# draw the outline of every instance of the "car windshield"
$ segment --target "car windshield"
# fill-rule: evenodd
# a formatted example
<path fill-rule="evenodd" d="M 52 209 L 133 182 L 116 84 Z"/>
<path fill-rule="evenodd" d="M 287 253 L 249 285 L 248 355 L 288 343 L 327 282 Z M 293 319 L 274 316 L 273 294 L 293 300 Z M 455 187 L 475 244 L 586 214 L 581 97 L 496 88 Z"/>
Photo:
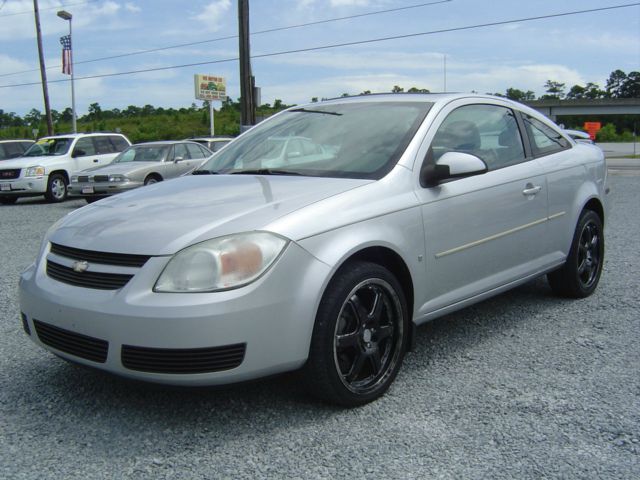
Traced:
<path fill-rule="evenodd" d="M 396 164 L 432 105 L 426 102 L 380 101 L 364 101 L 360 102 L 327 104 L 289 110 L 255 127 L 201 166 L 202 170 L 220 173 L 249 173 L 378 179 L 387 174 Z"/>
<path fill-rule="evenodd" d="M 133 146 L 122 152 L 114 161 L 114 163 L 139 162 L 162 162 L 166 157 L 170 146 L 164 145 L 151 145 L 147 146 Z"/>
<path fill-rule="evenodd" d="M 45 138 L 40 140 L 39 140 L 30 147 L 23 155 L 27 157 L 44 156 L 54 156 L 63 155 L 68 152 L 73 141 L 73 138 Z"/>

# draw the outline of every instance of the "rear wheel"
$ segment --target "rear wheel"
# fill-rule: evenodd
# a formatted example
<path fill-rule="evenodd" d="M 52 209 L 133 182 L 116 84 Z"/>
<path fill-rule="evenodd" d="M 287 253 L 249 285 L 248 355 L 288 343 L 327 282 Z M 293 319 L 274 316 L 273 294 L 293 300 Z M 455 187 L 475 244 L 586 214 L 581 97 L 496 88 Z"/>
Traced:
<path fill-rule="evenodd" d="M 318 311 L 311 344 L 309 358 L 304 370 L 305 380 L 310 391 L 316 396 L 326 401 L 346 406 L 358 406 L 379 398 L 389 388 L 400 368 L 407 346 L 409 320 L 405 296 L 397 279 L 385 267 L 367 262 L 355 262 L 347 265 L 338 272 L 327 288 Z"/>
<path fill-rule="evenodd" d="M 16 203 L 18 199 L 18 197 L 8 196 L 4 196 L 0 197 L 0 203 L 3 204 L 7 205 L 11 205 Z"/>
<path fill-rule="evenodd" d="M 55 203 L 64 201 L 67 197 L 67 181 L 63 174 L 56 173 L 49 176 L 45 197 L 49 202 L 53 202 Z"/>
<path fill-rule="evenodd" d="M 565 263 L 561 268 L 547 275 L 552 290 L 558 295 L 573 298 L 583 298 L 592 294 L 597 287 L 602 270 L 604 257 L 604 239 L 602 221 L 596 213 L 590 210 L 584 210 L 581 214 L 574 235 L 571 248 Z"/>

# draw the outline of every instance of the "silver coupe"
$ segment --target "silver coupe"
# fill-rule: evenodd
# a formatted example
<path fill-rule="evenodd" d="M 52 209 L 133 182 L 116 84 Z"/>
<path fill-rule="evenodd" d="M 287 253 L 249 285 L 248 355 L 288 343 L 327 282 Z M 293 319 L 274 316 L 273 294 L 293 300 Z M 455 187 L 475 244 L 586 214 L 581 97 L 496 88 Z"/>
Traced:
<path fill-rule="evenodd" d="M 545 274 L 555 294 L 579 299 L 594 293 L 602 271 L 607 207 L 606 165 L 600 148 L 575 142 L 553 123 L 530 108 L 499 97 L 458 94 L 388 94 L 346 98 L 290 108 L 249 130 L 203 165 L 194 175 L 128 192 L 76 210 L 53 225 L 46 234 L 36 261 L 20 276 L 20 305 L 24 329 L 35 343 L 68 360 L 136 379 L 170 384 L 203 385 L 229 383 L 299 369 L 309 389 L 323 400 L 352 407 L 380 397 L 393 382 L 419 325 Z M 289 137 L 306 141 L 275 159 L 268 146 Z"/>

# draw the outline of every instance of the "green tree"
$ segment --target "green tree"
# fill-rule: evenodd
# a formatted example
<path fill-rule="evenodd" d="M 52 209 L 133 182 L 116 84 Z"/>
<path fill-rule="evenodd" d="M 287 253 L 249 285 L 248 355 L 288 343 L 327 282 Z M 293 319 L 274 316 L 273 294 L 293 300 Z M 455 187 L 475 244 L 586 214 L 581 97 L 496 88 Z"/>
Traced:
<path fill-rule="evenodd" d="M 547 93 L 540 98 L 543 99 L 562 99 L 564 96 L 565 84 L 563 83 L 551 80 L 547 80 L 544 86 Z"/>
<path fill-rule="evenodd" d="M 617 69 L 611 73 L 605 87 L 607 96 L 613 98 L 622 98 L 621 95 L 623 91 L 623 87 L 627 80 L 627 76 L 625 72 L 619 69 Z"/>
<path fill-rule="evenodd" d="M 516 88 L 507 88 L 505 96 L 510 99 L 521 102 L 533 100 L 535 99 L 535 93 L 529 90 L 526 92 Z"/>
<path fill-rule="evenodd" d="M 404 88 L 401 87 L 397 85 L 396 85 L 392 88 L 391 92 L 394 93 L 400 93 L 404 92 Z"/>

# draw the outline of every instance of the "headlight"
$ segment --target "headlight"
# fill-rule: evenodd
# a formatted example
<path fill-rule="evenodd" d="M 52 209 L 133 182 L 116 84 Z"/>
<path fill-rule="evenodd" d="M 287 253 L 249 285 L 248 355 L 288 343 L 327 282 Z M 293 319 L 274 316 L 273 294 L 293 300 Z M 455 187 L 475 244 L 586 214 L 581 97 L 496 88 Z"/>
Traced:
<path fill-rule="evenodd" d="M 31 166 L 26 169 L 25 173 L 25 177 L 33 177 L 44 176 L 45 174 L 45 167 L 43 166 Z"/>
<path fill-rule="evenodd" d="M 154 292 L 210 292 L 235 288 L 251 283 L 269 269 L 288 243 L 284 238 L 265 232 L 250 232 L 209 240 L 186 248 L 173 256 L 158 279 L 154 288 Z"/>
<path fill-rule="evenodd" d="M 113 174 L 115 175 L 109 175 L 109 182 L 123 182 L 127 180 L 127 177 L 123 175 Z"/>

